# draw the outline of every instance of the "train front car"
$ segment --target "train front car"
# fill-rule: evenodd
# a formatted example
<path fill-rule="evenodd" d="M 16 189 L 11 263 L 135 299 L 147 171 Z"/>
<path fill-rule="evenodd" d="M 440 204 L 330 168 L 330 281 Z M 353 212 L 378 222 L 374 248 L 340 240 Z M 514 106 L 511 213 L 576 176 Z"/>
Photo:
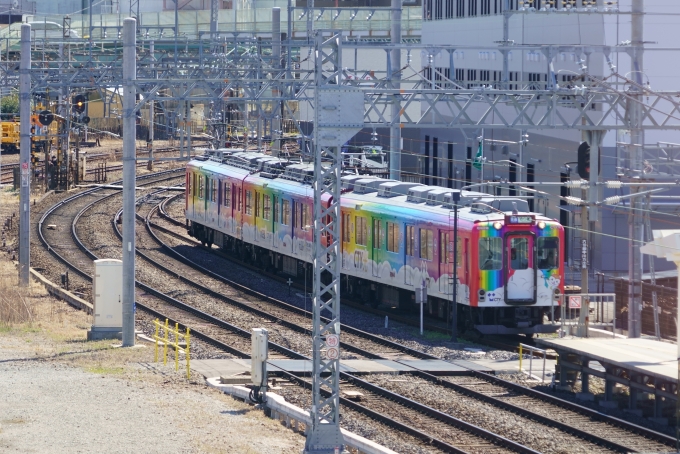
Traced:
<path fill-rule="evenodd" d="M 560 313 L 558 295 L 564 291 L 564 266 L 563 261 L 564 229 L 558 222 L 534 213 L 509 213 L 489 215 L 486 220 L 476 222 L 472 230 L 472 254 L 478 265 L 472 269 L 472 283 L 476 283 L 477 288 L 471 288 L 467 322 L 482 334 L 527 334 L 556 332 L 558 325 L 545 322 Z"/>

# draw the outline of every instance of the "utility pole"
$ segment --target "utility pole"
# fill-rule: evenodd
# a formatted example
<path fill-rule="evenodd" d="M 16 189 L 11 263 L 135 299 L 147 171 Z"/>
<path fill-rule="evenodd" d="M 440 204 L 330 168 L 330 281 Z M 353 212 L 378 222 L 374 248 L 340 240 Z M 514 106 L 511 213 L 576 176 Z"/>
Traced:
<path fill-rule="evenodd" d="M 21 173 L 20 206 L 19 253 L 19 281 L 21 287 L 27 287 L 29 283 L 30 255 L 30 189 L 31 167 L 30 160 L 31 156 L 30 115 L 30 102 L 31 80 L 30 72 L 31 66 L 31 26 L 27 24 L 21 24 L 21 36 L 20 87 L 19 99 L 20 127 L 20 159 Z"/>
<path fill-rule="evenodd" d="M 627 111 L 631 124 L 630 169 L 632 178 L 636 181 L 641 181 L 643 176 L 641 172 L 643 168 L 645 132 L 642 128 L 642 107 L 643 43 L 644 0 L 632 0 L 631 17 L 631 70 L 632 78 L 636 83 L 631 88 L 631 100 L 628 105 Z M 641 296 L 642 260 L 640 248 L 643 237 L 643 201 L 641 197 L 631 197 L 631 213 L 629 217 L 629 247 L 628 330 L 628 338 L 639 338 L 641 334 L 641 315 L 642 305 Z M 640 187 L 631 187 L 631 195 L 640 191 Z"/>
<path fill-rule="evenodd" d="M 390 65 L 390 76 L 392 83 L 392 88 L 398 91 L 400 87 L 399 81 L 401 77 L 401 50 L 399 46 L 402 40 L 402 29 L 401 25 L 402 13 L 402 0 L 391 0 L 391 42 L 396 45 L 395 49 L 389 51 Z M 390 178 L 399 181 L 401 172 L 401 138 L 400 121 L 401 111 L 400 94 L 395 94 L 392 101 L 391 110 L 391 115 L 392 123 L 390 129 L 390 151 L 389 158 Z"/>
<path fill-rule="evenodd" d="M 135 343 L 135 316 L 134 312 L 135 294 L 135 190 L 136 182 L 136 116 L 134 110 L 136 102 L 136 20 L 132 18 L 125 18 L 123 28 L 123 78 L 124 88 L 123 111 L 123 243 L 122 259 L 123 263 L 122 301 L 123 321 L 122 343 L 123 347 L 132 347 Z"/>

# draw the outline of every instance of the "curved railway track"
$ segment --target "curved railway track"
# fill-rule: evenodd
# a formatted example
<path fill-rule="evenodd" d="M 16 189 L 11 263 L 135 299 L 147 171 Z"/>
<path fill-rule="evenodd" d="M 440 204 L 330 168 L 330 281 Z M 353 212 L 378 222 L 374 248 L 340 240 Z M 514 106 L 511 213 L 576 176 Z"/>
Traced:
<path fill-rule="evenodd" d="M 668 437 L 561 400 L 478 372 L 472 372 L 472 377 L 440 378 L 424 373 L 416 374 L 421 378 L 547 426 L 555 428 L 614 452 L 666 449 L 675 442 Z M 396 427 L 401 431 L 422 440 L 428 440 L 444 452 L 536 452 L 512 441 L 348 374 L 343 374 L 343 387 L 361 388 L 367 399 L 360 403 L 342 398 L 342 405 Z M 308 331 L 309 312 L 262 294 L 218 275 L 180 254 L 162 240 L 161 235 L 168 235 L 186 241 L 182 236 L 151 221 L 155 213 L 163 210 L 163 203 L 155 203 L 145 216 L 138 214 L 138 222 L 143 222 L 145 231 L 165 256 L 169 256 L 185 266 L 184 271 L 169 268 L 167 257 L 164 264 L 151 257 L 153 246 L 137 251 L 140 256 L 169 275 L 184 276 L 183 283 L 237 308 L 251 313 L 294 332 L 304 334 Z M 139 308 L 155 317 L 172 319 L 181 322 L 182 326 L 200 324 L 201 330 L 192 329 L 198 338 L 239 357 L 247 357 L 250 344 L 250 332 L 176 299 L 138 280 L 138 289 L 155 298 L 155 302 L 137 302 Z M 408 358 L 439 359 L 432 356 L 348 326 L 343 326 L 343 349 L 367 358 Z M 99 192 L 97 188 L 74 196 L 48 210 L 40 221 L 40 239 L 53 255 L 87 280 L 91 278 L 82 264 L 98 257 L 78 238 L 77 225 L 79 220 L 89 209 L 120 193 L 111 192 L 88 203 L 80 209 L 71 222 L 71 237 L 83 257 L 67 257 L 59 251 L 59 247 L 51 247 L 42 233 L 42 226 L 55 209 L 75 200 Z M 201 280 L 198 275 L 186 276 L 186 268 L 230 288 L 223 293 L 197 283 Z M 282 357 L 303 359 L 307 356 L 271 341 L 270 349 Z M 386 408 L 394 408 L 395 404 L 399 409 L 389 417 L 384 414 Z M 540 406 L 541 412 L 527 411 L 528 406 Z M 414 424 L 418 427 L 428 426 L 428 433 L 413 428 Z M 290 376 L 289 379 L 305 384 L 303 379 Z M 118 211 L 112 225 L 117 230 Z M 542 415 L 558 411 L 558 417 Z M 150 194 L 156 197 L 162 190 Z"/>
<path fill-rule="evenodd" d="M 441 451 L 461 453 L 470 452 L 507 452 L 532 453 L 536 452 L 504 438 L 454 418 L 448 418 L 450 443 L 433 438 L 430 434 L 418 430 L 362 406 L 357 406 L 349 401 L 343 403 L 370 417 L 375 416 L 378 421 L 389 422 L 389 426 L 419 439 L 426 446 L 437 446 Z M 217 339 L 212 335 L 202 331 L 193 330 L 196 337 L 240 357 L 249 357 L 245 351 L 250 344 L 250 333 L 207 314 L 137 280 L 136 286 L 147 294 L 151 295 L 164 303 L 162 312 L 152 304 L 136 302 L 137 307 L 153 316 L 179 322 L 183 328 L 198 319 L 204 327 L 206 321 L 238 337 L 243 341 L 240 348 L 236 348 L 231 345 Z M 71 223 L 70 236 L 77 247 L 77 251 L 71 250 L 69 259 L 57 250 L 69 248 L 64 245 L 53 248 L 43 234 L 42 227 L 51 216 L 55 215 L 55 211 L 69 203 L 97 192 L 99 188 L 71 197 L 47 211 L 39 224 L 41 242 L 49 249 L 51 254 L 87 281 L 91 281 L 91 273 L 85 270 L 85 263 L 98 257 L 85 246 L 78 236 L 77 229 L 78 220 L 91 208 L 105 200 L 118 194 L 110 193 L 86 204 L 74 215 Z M 281 353 L 283 357 L 303 359 L 307 357 L 271 342 L 270 349 Z M 428 417 L 421 409 L 407 409 L 413 417 L 420 419 Z M 383 408 L 389 408 L 398 396 L 384 397 Z M 167 314 L 168 306 L 176 310 L 174 319 Z M 457 443 L 478 448 L 473 450 L 463 449 Z M 431 413 L 435 411 L 430 409 L 426 411 Z M 187 313 L 190 319 L 187 323 Z"/>

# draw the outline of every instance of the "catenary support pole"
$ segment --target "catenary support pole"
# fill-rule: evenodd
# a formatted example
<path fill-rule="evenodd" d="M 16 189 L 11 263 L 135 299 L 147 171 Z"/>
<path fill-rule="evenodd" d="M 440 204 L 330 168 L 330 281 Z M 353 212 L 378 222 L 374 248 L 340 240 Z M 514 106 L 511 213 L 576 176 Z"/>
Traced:
<path fill-rule="evenodd" d="M 155 126 L 155 104 L 152 99 L 149 103 L 149 133 L 148 137 L 149 141 L 149 159 L 147 167 L 148 170 L 152 171 L 153 169 L 154 154 L 153 153 L 154 132 Z M 155 44 L 153 40 L 149 44 L 149 51 L 151 59 L 155 61 Z M 154 64 L 151 64 L 151 68 L 153 77 L 155 78 Z"/>
<path fill-rule="evenodd" d="M 631 124 L 630 168 L 633 173 L 631 177 L 641 177 L 644 155 L 644 131 L 642 127 L 642 100 L 641 90 L 643 79 L 643 38 L 644 0 L 632 0 L 631 31 L 631 78 L 637 83 L 631 87 L 630 97 L 637 100 L 628 104 L 628 114 Z M 633 197 L 631 201 L 631 213 L 629 217 L 629 275 L 628 338 L 639 338 L 641 334 L 641 273 L 642 259 L 640 251 L 640 243 L 643 239 L 643 197 Z M 640 187 L 631 187 L 631 194 L 639 192 Z"/>
<path fill-rule="evenodd" d="M 124 81 L 123 116 L 123 249 L 122 253 L 123 269 L 123 283 L 122 296 L 123 324 L 122 343 L 124 347 L 134 346 L 135 316 L 134 312 L 135 292 L 135 206 L 136 160 L 135 144 L 136 134 L 136 116 L 134 111 L 136 99 L 136 89 L 134 83 L 136 76 L 136 21 L 132 18 L 125 18 L 123 29 L 123 77 Z"/>
<path fill-rule="evenodd" d="M 400 181 L 401 165 L 401 133 L 399 121 L 401 109 L 400 96 L 395 94 L 392 101 L 391 112 L 392 124 L 390 128 L 390 151 L 389 158 L 390 178 Z M 401 44 L 402 36 L 402 0 L 391 0 L 391 42 L 398 45 Z M 401 60 L 401 48 L 391 49 L 391 59 L 390 76 L 392 80 L 392 85 L 394 89 L 399 89 L 401 85 L 397 82 L 400 78 Z"/>
<path fill-rule="evenodd" d="M 21 172 L 19 250 L 19 279 L 21 287 L 27 287 L 29 283 L 30 253 L 30 182 L 31 170 L 30 157 L 31 153 L 30 120 L 30 97 L 31 83 L 30 78 L 31 56 L 31 26 L 27 24 L 21 24 L 21 58 L 20 65 L 19 110 L 21 120 L 20 125 L 20 158 Z"/>

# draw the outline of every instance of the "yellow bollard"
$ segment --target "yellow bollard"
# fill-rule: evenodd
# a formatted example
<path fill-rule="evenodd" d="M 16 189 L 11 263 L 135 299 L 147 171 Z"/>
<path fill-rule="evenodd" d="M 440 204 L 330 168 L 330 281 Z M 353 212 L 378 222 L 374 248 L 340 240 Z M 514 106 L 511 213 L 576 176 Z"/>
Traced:
<path fill-rule="evenodd" d="M 155 357 L 155 362 L 158 362 L 158 332 L 160 323 L 158 319 L 155 319 L 154 323 L 155 327 L 154 339 L 155 341 L 155 354 L 154 359 Z"/>
<path fill-rule="evenodd" d="M 522 344 L 520 344 L 519 347 L 519 371 L 522 372 Z"/>
<path fill-rule="evenodd" d="M 187 375 L 187 379 L 191 378 L 190 377 L 190 330 L 187 326 L 186 331 L 186 345 L 185 349 L 186 353 Z"/>
<path fill-rule="evenodd" d="M 164 344 L 164 366 L 167 365 L 167 354 L 168 334 L 168 319 L 166 319 L 165 322 Z"/>
<path fill-rule="evenodd" d="M 177 372 L 178 370 L 178 364 L 179 344 L 179 340 L 178 323 L 176 323 L 174 332 L 175 336 L 175 366 Z"/>

